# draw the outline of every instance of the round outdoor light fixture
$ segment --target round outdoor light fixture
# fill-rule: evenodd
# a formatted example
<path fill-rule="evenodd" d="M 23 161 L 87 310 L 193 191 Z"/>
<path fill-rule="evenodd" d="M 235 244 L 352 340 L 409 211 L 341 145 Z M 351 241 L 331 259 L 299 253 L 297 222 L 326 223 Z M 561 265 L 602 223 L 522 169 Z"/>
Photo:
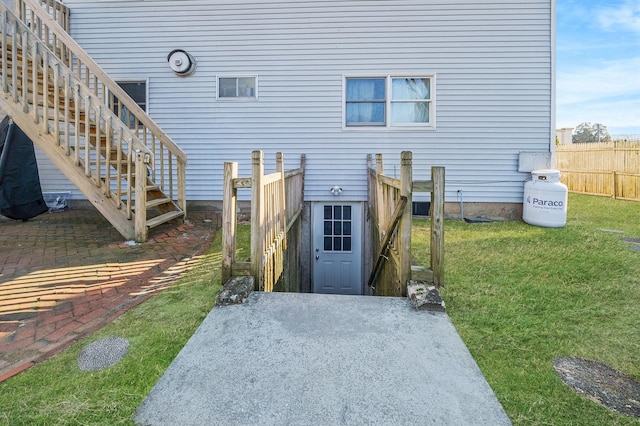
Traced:
<path fill-rule="evenodd" d="M 192 55 L 181 49 L 177 49 L 169 52 L 167 59 L 171 68 L 177 75 L 182 76 L 188 76 L 194 73 L 196 68 L 196 64 L 195 60 Z"/>

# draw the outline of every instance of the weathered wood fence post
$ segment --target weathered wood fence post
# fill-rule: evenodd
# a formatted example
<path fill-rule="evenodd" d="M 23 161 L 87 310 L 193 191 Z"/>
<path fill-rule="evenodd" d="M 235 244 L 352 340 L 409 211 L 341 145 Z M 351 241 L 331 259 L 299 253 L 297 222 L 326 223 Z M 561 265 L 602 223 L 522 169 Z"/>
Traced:
<path fill-rule="evenodd" d="M 135 168 L 135 200 L 134 223 L 135 242 L 145 242 L 147 239 L 148 230 L 146 224 L 146 206 L 147 192 L 146 188 L 147 182 L 147 165 L 147 154 L 137 149 L 134 154 Z"/>
<path fill-rule="evenodd" d="M 444 223 L 445 213 L 444 208 L 445 202 L 444 197 L 445 171 L 445 167 L 432 167 L 431 172 L 431 179 L 433 183 L 433 188 L 431 192 L 431 239 L 430 243 L 431 263 L 431 268 L 433 272 L 433 284 L 437 286 L 444 286 L 444 253 L 445 249 L 444 242 Z"/>
<path fill-rule="evenodd" d="M 231 277 L 232 273 L 232 267 L 235 262 L 236 246 L 237 206 L 237 190 L 234 186 L 234 181 L 238 176 L 238 164 L 235 162 L 224 162 L 223 200 L 222 225 L 222 233 L 223 231 L 221 270 L 223 284 L 227 282 Z"/>
<path fill-rule="evenodd" d="M 264 169 L 264 157 L 262 151 L 257 150 L 252 152 L 252 184 L 251 207 L 251 271 L 256 280 L 255 284 L 258 291 L 264 290 L 263 268 L 264 240 L 264 187 L 263 183 Z"/>
<path fill-rule="evenodd" d="M 405 205 L 400 224 L 400 266 L 399 276 L 402 296 L 406 294 L 406 285 L 411 276 L 411 264 L 412 260 L 411 251 L 412 237 L 411 239 L 412 227 L 412 185 L 413 181 L 412 172 L 412 152 L 404 150 L 401 155 L 400 186 L 400 196 L 406 198 Z"/>

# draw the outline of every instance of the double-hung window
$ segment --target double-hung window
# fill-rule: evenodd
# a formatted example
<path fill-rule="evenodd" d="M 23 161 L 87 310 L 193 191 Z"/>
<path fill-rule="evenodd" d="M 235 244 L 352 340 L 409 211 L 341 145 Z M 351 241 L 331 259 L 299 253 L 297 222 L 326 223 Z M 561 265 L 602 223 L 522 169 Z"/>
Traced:
<path fill-rule="evenodd" d="M 433 97 L 435 76 L 389 76 L 357 77 L 346 77 L 344 84 L 344 123 L 346 128 L 367 128 L 371 127 L 388 128 L 435 128 L 434 98 Z"/>

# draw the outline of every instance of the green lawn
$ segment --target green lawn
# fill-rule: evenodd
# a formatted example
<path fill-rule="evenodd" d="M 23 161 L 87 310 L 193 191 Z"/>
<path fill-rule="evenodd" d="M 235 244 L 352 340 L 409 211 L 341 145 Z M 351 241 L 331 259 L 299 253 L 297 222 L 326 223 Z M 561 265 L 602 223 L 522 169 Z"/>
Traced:
<path fill-rule="evenodd" d="M 442 291 L 448 313 L 513 422 L 519 425 L 640 425 L 640 420 L 619 415 L 579 396 L 560 381 L 553 368 L 553 358 L 563 356 L 575 356 L 601 361 L 640 380 L 640 254 L 619 238 L 640 238 L 640 204 L 594 197 L 570 195 L 567 226 L 558 229 L 542 228 L 518 222 L 468 224 L 460 220 L 447 220 L 445 227 L 446 255 L 446 286 Z M 215 295 L 220 290 L 220 238 L 219 234 L 202 262 L 177 283 L 63 353 L 5 382 L 0 384 L 0 425 L 130 424 L 135 410 L 213 306 Z M 125 337 L 130 340 L 129 352 L 123 361 L 108 369 L 96 372 L 81 372 L 77 365 L 78 353 L 90 342 L 109 336 Z M 414 236 L 414 251 L 417 258 L 428 259 L 428 221 L 416 221 Z M 248 247 L 249 229 L 242 226 L 240 247 Z M 616 233 L 600 230 L 606 228 L 625 232 Z"/>
<path fill-rule="evenodd" d="M 469 224 L 459 220 L 447 221 L 445 227 L 446 285 L 441 291 L 449 315 L 514 424 L 541 425 L 607 425 L 640 424 L 640 419 L 619 415 L 576 394 L 557 377 L 552 363 L 555 357 L 572 356 L 600 361 L 640 380 L 640 252 L 632 250 L 621 238 L 640 239 L 640 203 L 619 201 L 603 198 L 570 194 L 566 227 L 556 229 L 537 227 L 518 222 L 498 222 L 486 224 Z M 417 222 L 414 234 L 414 247 L 418 256 L 427 259 L 428 245 L 428 222 Z M 603 229 L 624 231 L 618 234 Z"/>
<path fill-rule="evenodd" d="M 0 425 L 100 425 L 133 424 L 131 417 L 138 406 L 206 316 L 213 306 L 215 297 L 221 286 L 220 280 L 221 239 L 218 233 L 209 251 L 179 282 L 143 303 L 93 335 L 53 358 L 32 368 L 0 385 Z M 99 339 L 112 336 L 128 338 L 130 342 L 128 353 L 121 362 L 105 370 L 94 372 L 79 371 L 77 360 L 80 351 L 88 344 Z M 249 230 L 243 233 L 242 247 L 248 247 Z"/>

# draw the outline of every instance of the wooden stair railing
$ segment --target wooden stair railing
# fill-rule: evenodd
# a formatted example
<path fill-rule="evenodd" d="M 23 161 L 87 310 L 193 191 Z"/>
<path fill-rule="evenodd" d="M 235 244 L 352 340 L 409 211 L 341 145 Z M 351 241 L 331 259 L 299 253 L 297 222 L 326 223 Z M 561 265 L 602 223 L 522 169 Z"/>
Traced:
<path fill-rule="evenodd" d="M 176 218 L 184 217 L 185 210 L 173 201 L 173 185 L 184 195 L 184 156 L 165 155 L 165 148 L 158 148 L 156 136 L 148 137 L 147 127 L 142 141 L 138 129 L 130 129 L 99 95 L 90 87 L 37 37 L 26 24 L 0 3 L 1 92 L 0 105 L 12 118 L 115 227 L 127 239 L 146 240 L 149 228 Z M 41 22 L 55 23 L 50 17 L 38 15 Z M 151 149 L 144 143 L 148 138 L 152 140 Z M 70 37 L 65 32 L 57 40 Z M 147 214 L 157 215 L 147 220 Z M 184 197 L 179 200 L 179 204 L 184 204 Z M 158 175 L 160 183 L 153 181 Z M 168 188 L 170 196 L 164 195 Z M 121 105 L 127 104 L 123 99 Z"/>

